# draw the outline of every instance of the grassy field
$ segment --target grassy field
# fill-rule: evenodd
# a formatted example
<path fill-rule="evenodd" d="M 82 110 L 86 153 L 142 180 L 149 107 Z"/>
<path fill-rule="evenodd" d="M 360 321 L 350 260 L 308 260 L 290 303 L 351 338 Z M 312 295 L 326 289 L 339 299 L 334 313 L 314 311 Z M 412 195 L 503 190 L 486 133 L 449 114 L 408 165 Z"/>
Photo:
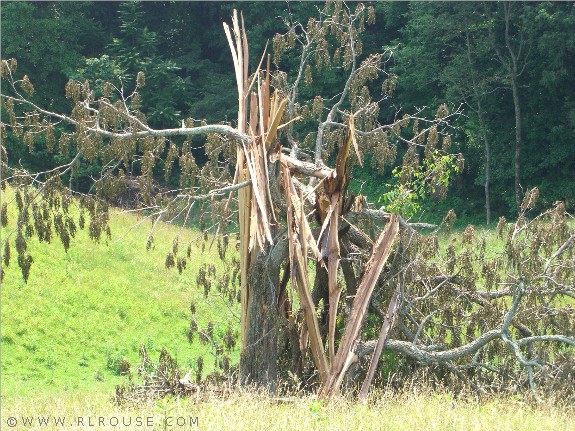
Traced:
<path fill-rule="evenodd" d="M 410 391 L 402 395 L 378 394 L 367 407 L 345 400 L 322 403 L 310 397 L 278 401 L 272 398 L 240 391 L 224 398 L 206 394 L 200 399 L 168 400 L 132 407 L 118 407 L 112 400 L 115 385 L 128 381 L 115 370 L 114 362 L 123 357 L 137 369 L 139 345 L 145 344 L 153 360 L 157 358 L 162 347 L 166 347 L 184 370 L 195 367 L 197 356 L 204 355 L 206 372 L 214 367 L 208 347 L 198 342 L 188 344 L 186 335 L 190 320 L 189 303 L 195 302 L 200 327 L 211 321 L 216 322 L 216 330 L 224 330 L 230 322 L 239 323 L 226 304 L 213 294 L 207 300 L 195 283 L 196 271 L 204 263 L 220 264 L 215 251 L 202 253 L 196 248 L 187 268 L 181 275 L 175 269 L 165 270 L 164 259 L 178 233 L 182 243 L 199 233 L 162 224 L 155 234 L 155 248 L 146 252 L 145 245 L 150 226 L 148 221 L 137 229 L 130 229 L 138 221 L 134 216 L 115 213 L 111 220 L 113 239 L 95 244 L 84 231 L 79 231 L 67 254 L 57 239 L 48 244 L 29 241 L 34 260 L 28 284 L 24 283 L 14 257 L 5 275 L 1 292 L 2 339 L 1 378 L 2 414 L 0 429 L 141 429 L 284 430 L 575 430 L 575 410 L 544 405 L 533 408 L 517 399 L 496 399 L 480 402 L 453 400 L 449 395 Z M 136 419 L 152 417 L 150 426 L 137 426 Z M 115 418 L 133 420 L 130 426 L 115 425 Z M 51 416 L 50 425 L 39 424 L 38 417 L 45 418 Z M 54 424 L 54 416 L 64 418 L 65 425 Z M 9 418 L 15 418 L 17 427 L 7 427 Z M 233 362 L 238 360 L 237 348 L 232 355 Z M 9 226 L 2 229 L 3 238 L 10 230 Z M 79 427 L 78 418 L 82 418 L 85 424 Z M 170 426 L 163 420 L 171 416 Z M 9 212 L 9 220 L 14 221 L 14 214 Z M 483 230 L 480 235 L 491 235 Z"/>
<path fill-rule="evenodd" d="M 111 393 L 116 384 L 127 381 L 126 376 L 119 376 L 116 366 L 118 359 L 126 358 L 135 370 L 139 363 L 139 346 L 145 344 L 152 360 L 157 360 L 161 347 L 166 347 L 183 369 L 193 368 L 199 355 L 204 355 L 204 370 L 209 371 L 213 366 L 208 347 L 196 341 L 190 346 L 186 336 L 191 317 L 190 302 L 194 302 L 197 309 L 196 315 L 200 327 L 205 327 L 209 321 L 215 322 L 215 331 L 226 329 L 228 322 L 237 320 L 223 301 L 212 295 L 207 299 L 196 286 L 195 278 L 199 267 L 205 263 L 220 264 L 214 253 L 202 253 L 194 246 L 194 256 L 181 276 L 176 269 L 165 270 L 164 262 L 174 237 L 179 234 L 181 243 L 199 235 L 195 231 L 179 230 L 177 226 L 162 225 L 154 232 L 155 247 L 147 252 L 145 246 L 151 223 L 142 224 L 138 229 L 129 230 L 138 221 L 133 215 L 117 214 L 112 217 L 112 240 L 97 244 L 90 240 L 86 231 L 79 231 L 67 254 L 57 237 L 49 245 L 32 238 L 29 245 L 34 261 L 28 283 L 24 283 L 14 255 L 4 277 L 1 295 L 2 343 L 2 397 L 28 394 L 30 390 L 42 388 L 42 392 L 63 391 L 84 394 L 95 390 Z M 11 230 L 9 226 L 2 230 L 3 236 Z M 232 359 L 237 361 L 238 353 L 233 351 Z M 9 220 L 15 220 L 10 213 Z"/>

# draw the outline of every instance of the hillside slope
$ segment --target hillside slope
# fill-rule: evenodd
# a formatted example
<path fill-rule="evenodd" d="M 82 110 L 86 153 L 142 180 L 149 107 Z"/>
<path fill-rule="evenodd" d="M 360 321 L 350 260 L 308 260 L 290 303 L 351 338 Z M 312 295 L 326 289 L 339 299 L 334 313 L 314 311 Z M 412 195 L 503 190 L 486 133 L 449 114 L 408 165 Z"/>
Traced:
<path fill-rule="evenodd" d="M 166 255 L 171 248 L 174 237 L 178 235 L 182 243 L 198 236 L 198 232 L 167 225 L 160 226 L 154 233 L 154 248 L 146 252 L 145 243 L 151 224 L 147 221 L 137 228 L 131 229 L 139 220 L 134 216 L 116 213 L 111 216 L 112 241 L 103 240 L 98 244 L 90 240 L 86 231 L 79 231 L 67 254 L 57 238 L 48 244 L 31 239 L 28 246 L 34 259 L 28 283 L 24 283 L 13 250 L 11 262 L 4 275 L 1 292 L 2 346 L 2 396 L 22 394 L 32 390 L 51 390 L 90 391 L 97 388 L 112 389 L 114 385 L 128 380 L 118 372 L 118 361 L 124 358 L 130 362 L 132 371 L 137 373 L 139 345 L 145 344 L 152 359 L 156 360 L 162 347 L 166 347 L 184 370 L 195 367 L 198 356 L 204 355 L 204 373 L 213 368 L 214 362 L 209 346 L 201 344 L 196 337 L 193 345 L 188 343 L 186 334 L 190 325 L 190 302 L 195 302 L 199 327 L 205 327 L 210 320 L 214 322 L 215 331 L 224 331 L 230 322 L 236 326 L 233 310 L 215 294 L 207 298 L 195 285 L 197 270 L 204 263 L 219 263 L 216 251 L 202 253 L 196 246 L 192 246 L 193 254 L 181 276 L 176 269 L 167 270 L 164 265 Z M 9 226 L 2 229 L 3 239 L 11 231 L 14 220 L 9 211 Z M 234 350 L 231 361 L 237 360 L 238 353 Z"/>

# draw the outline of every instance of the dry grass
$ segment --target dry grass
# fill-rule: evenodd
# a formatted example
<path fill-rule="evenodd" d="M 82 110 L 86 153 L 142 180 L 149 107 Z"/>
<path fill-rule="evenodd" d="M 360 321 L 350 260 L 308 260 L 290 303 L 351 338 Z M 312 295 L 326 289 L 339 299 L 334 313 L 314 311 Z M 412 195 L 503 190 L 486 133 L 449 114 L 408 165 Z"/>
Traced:
<path fill-rule="evenodd" d="M 366 406 L 342 399 L 322 403 L 311 397 L 288 399 L 276 399 L 250 392 L 237 391 L 224 398 L 217 395 L 204 395 L 198 399 L 156 401 L 145 405 L 120 408 L 105 395 L 100 393 L 77 397 L 64 394 L 60 396 L 48 396 L 38 393 L 25 397 L 4 399 L 2 405 L 2 429 L 7 429 L 6 424 L 9 417 L 15 417 L 21 425 L 22 417 L 35 418 L 34 426 L 18 427 L 11 429 L 75 430 L 88 428 L 102 430 L 160 429 L 239 430 L 412 430 L 575 430 L 575 408 L 558 408 L 550 404 L 543 404 L 533 407 L 517 400 L 496 398 L 479 403 L 467 400 L 455 400 L 448 395 L 417 391 L 404 395 L 379 394 Z M 50 417 L 50 425 L 38 426 L 37 416 Z M 53 416 L 65 418 L 65 425 L 55 425 Z M 103 418 L 103 426 L 89 426 L 87 421 L 98 425 L 99 417 Z M 144 426 L 134 426 L 138 418 L 144 418 Z M 122 426 L 122 417 L 126 424 L 131 418 L 132 426 Z M 78 417 L 83 418 L 84 426 L 78 426 Z M 146 426 L 147 418 L 152 418 L 153 424 Z M 115 426 L 115 417 L 120 421 L 120 426 Z M 168 425 L 163 421 L 168 417 Z"/>

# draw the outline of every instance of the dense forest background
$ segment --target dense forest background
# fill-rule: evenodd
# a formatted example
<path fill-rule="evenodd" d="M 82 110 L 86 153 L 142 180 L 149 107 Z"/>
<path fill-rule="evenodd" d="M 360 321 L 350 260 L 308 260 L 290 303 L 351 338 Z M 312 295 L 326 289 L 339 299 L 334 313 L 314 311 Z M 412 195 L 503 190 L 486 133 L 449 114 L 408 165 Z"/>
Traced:
<path fill-rule="evenodd" d="M 362 50 L 364 55 L 391 46 L 395 55 L 385 67 L 396 76 L 394 98 L 378 113 L 385 122 L 424 107 L 422 114 L 432 116 L 443 102 L 453 111 L 461 106 L 464 113 L 452 123 L 454 151 L 465 155 L 465 168 L 452 184 L 445 200 L 431 200 L 423 205 L 421 217 L 433 220 L 452 207 L 465 222 L 486 222 L 486 191 L 491 222 L 501 216 L 512 217 L 517 213 L 516 192 L 536 186 L 540 188 L 543 207 L 557 200 L 565 200 L 570 210 L 575 203 L 575 2 L 389 2 L 373 4 L 376 14 L 375 24 L 366 29 Z M 267 43 L 271 51 L 274 34 L 286 32 L 286 22 L 318 14 L 318 3 L 302 2 L 6 2 L 2 2 L 2 59 L 17 57 L 19 74 L 28 74 L 35 87 L 35 101 L 55 111 L 69 111 L 70 103 L 63 92 L 68 79 L 88 80 L 96 86 L 104 81 L 121 82 L 129 88 L 139 71 L 145 71 L 146 83 L 141 92 L 143 109 L 152 127 L 177 127 L 185 118 L 204 119 L 209 122 L 235 121 L 237 103 L 232 61 L 222 25 L 235 7 L 243 11 L 250 44 L 251 62 L 255 67 Z M 37 170 L 64 162 L 74 154 L 50 153 L 38 144 L 30 153 L 17 139 L 5 142 L 11 161 Z M 356 167 L 354 187 L 377 202 L 393 179 L 391 168 L 377 174 L 368 160 L 364 168 Z M 309 95 L 320 94 L 346 77 L 336 68 L 323 69 L 317 76 L 310 75 L 301 91 Z M 96 166 L 85 165 L 73 182 L 76 189 L 87 189 Z M 273 66 L 295 74 L 298 58 L 284 55 Z M 201 164 L 203 142 L 198 138 L 194 154 Z M 166 181 L 160 173 L 157 181 Z"/>

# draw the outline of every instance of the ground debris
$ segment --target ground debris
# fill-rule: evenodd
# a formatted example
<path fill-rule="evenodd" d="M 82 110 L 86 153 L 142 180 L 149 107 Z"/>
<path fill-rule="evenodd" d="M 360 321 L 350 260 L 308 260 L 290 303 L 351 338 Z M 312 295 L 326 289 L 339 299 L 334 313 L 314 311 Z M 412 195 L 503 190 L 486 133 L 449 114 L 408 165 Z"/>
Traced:
<path fill-rule="evenodd" d="M 146 347 L 142 345 L 140 349 L 141 364 L 137 370 L 142 383 L 136 383 L 130 375 L 130 381 L 116 387 L 114 400 L 118 405 L 135 404 L 141 404 L 168 396 L 190 398 L 194 397 L 198 399 L 202 396 L 210 394 L 211 395 L 225 396 L 231 389 L 225 384 L 228 380 L 219 375 L 208 375 L 205 380 L 199 383 L 193 381 L 192 370 L 188 371 L 183 377 L 177 362 L 164 347 L 161 352 L 158 363 L 154 364 L 149 358 Z"/>

